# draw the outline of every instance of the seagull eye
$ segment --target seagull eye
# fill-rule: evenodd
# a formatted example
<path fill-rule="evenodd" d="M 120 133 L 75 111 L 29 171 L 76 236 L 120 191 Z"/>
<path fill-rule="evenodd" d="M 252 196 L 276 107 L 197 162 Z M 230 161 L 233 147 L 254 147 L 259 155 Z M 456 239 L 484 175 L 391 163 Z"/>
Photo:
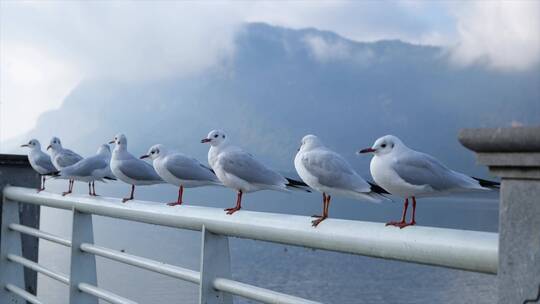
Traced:
<path fill-rule="evenodd" d="M 386 147 L 386 144 L 382 144 L 381 147 L 384 148 Z"/>
<path fill-rule="evenodd" d="M 217 138 L 218 136 L 218 134 L 216 134 L 215 133 L 214 138 Z"/>

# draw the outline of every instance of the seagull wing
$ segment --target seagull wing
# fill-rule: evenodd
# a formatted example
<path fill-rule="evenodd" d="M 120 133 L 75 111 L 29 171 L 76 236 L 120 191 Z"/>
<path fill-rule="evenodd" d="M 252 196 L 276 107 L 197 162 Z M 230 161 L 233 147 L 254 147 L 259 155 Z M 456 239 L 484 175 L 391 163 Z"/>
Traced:
<path fill-rule="evenodd" d="M 218 161 L 224 171 L 237 177 L 249 183 L 256 184 L 283 186 L 288 183 L 285 178 L 276 172 L 267 168 L 261 163 L 254 159 L 250 154 L 240 150 L 235 150 L 233 151 L 224 152 L 219 155 Z"/>
<path fill-rule="evenodd" d="M 471 178 L 461 173 L 452 170 L 448 168 L 436 159 L 430 155 L 414 151 L 411 151 L 399 156 L 394 162 L 392 167 L 399 176 L 406 182 L 410 184 L 420 186 L 427 185 L 438 191 L 448 191 L 457 190 L 465 188 L 476 189 L 482 189 L 478 182 Z"/>
<path fill-rule="evenodd" d="M 342 156 L 332 151 L 325 149 L 318 149 L 312 151 L 304 152 L 301 157 L 302 163 L 307 171 L 312 175 L 317 178 L 320 184 L 329 187 L 367 193 L 371 191 L 370 186 L 366 181 L 355 172 Z"/>
<path fill-rule="evenodd" d="M 63 149 L 56 157 L 56 161 L 61 167 L 65 167 L 70 166 L 82 160 L 82 157 L 78 154 L 68 149 Z"/>
<path fill-rule="evenodd" d="M 57 170 L 54 166 L 51 161 L 50 156 L 44 153 L 40 153 L 36 158 L 35 160 L 35 164 L 40 167 L 47 171 L 47 174 L 52 173 L 57 171 Z"/>
<path fill-rule="evenodd" d="M 141 160 L 134 158 L 118 161 L 120 162 L 118 168 L 124 175 L 132 179 L 142 181 L 154 181 L 158 182 L 162 181 L 162 180 L 150 164 Z"/>
<path fill-rule="evenodd" d="M 174 154 L 167 157 L 164 164 L 166 169 L 173 175 L 179 179 L 184 180 L 204 181 L 219 182 L 215 174 L 207 167 L 203 165 L 195 159 L 181 154 Z"/>

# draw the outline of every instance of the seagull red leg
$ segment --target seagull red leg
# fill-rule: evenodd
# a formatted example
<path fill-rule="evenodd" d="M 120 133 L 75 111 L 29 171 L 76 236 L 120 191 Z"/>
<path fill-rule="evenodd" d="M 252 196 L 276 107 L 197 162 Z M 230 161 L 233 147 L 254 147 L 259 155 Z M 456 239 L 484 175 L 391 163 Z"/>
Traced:
<path fill-rule="evenodd" d="M 126 198 L 123 198 L 122 201 L 124 203 L 127 201 L 135 199 L 134 198 L 135 185 L 131 185 L 131 189 L 130 196 Z"/>
<path fill-rule="evenodd" d="M 96 194 L 95 185 L 95 181 L 92 181 L 92 196 L 100 196 Z"/>
<path fill-rule="evenodd" d="M 241 209 L 241 201 L 243 192 L 240 189 L 237 194 L 237 199 L 236 206 L 232 208 L 228 208 L 224 210 L 228 212 L 226 214 L 230 215 Z"/>
<path fill-rule="evenodd" d="M 92 193 L 91 185 L 91 182 L 89 182 L 88 185 L 89 192 L 89 196 L 90 196 L 94 195 Z"/>
<path fill-rule="evenodd" d="M 74 180 L 70 179 L 69 180 L 68 187 L 68 191 L 62 193 L 62 197 L 63 196 L 73 193 L 72 192 Z"/>
<path fill-rule="evenodd" d="M 181 205 L 183 202 L 183 186 L 182 184 L 179 188 L 178 197 L 176 202 L 172 202 L 167 204 L 167 205 L 172 206 Z"/>
<path fill-rule="evenodd" d="M 401 221 L 393 221 L 386 223 L 386 226 L 390 226 L 388 225 L 400 227 L 406 224 L 406 220 L 405 220 L 408 207 L 408 198 L 406 198 L 404 202 L 404 206 L 402 216 Z"/>
<path fill-rule="evenodd" d="M 323 208 L 323 215 L 319 218 L 315 220 L 312 221 L 312 225 L 313 227 L 317 227 L 321 222 L 328 218 L 329 207 L 330 203 L 331 196 L 327 194 Z"/>
<path fill-rule="evenodd" d="M 399 226 L 401 229 L 408 226 L 412 226 L 416 224 L 415 218 L 416 204 L 416 199 L 413 195 L 412 200 L 412 217 L 410 222 L 405 224 L 405 223 Z"/>
<path fill-rule="evenodd" d="M 324 209 L 326 204 L 327 198 L 326 193 L 323 192 L 322 194 L 323 198 L 323 212 L 324 214 Z M 321 216 L 323 215 L 319 215 L 315 214 L 316 215 L 312 215 L 312 217 L 319 218 L 323 217 Z"/>

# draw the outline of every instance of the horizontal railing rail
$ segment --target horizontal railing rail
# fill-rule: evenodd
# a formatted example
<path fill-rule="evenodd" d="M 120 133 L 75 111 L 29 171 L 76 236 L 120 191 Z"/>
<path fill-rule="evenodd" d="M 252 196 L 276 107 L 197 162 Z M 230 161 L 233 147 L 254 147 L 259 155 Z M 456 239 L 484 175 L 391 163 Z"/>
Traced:
<path fill-rule="evenodd" d="M 316 229 L 310 226 L 311 217 L 246 211 L 239 212 L 232 216 L 227 215 L 220 209 L 188 205 L 174 208 L 151 202 L 133 201 L 123 204 L 119 199 L 107 198 L 93 198 L 73 195 L 68 197 L 44 192 L 37 194 L 34 189 L 7 186 L 4 190 L 4 199 L 14 202 L 20 202 L 70 210 L 75 213 L 90 214 L 197 231 L 223 237 L 236 237 L 347 253 L 493 274 L 497 274 L 498 254 L 498 235 L 494 233 L 417 226 L 404 229 L 391 229 L 380 223 L 333 219 L 329 219 Z M 239 282 L 231 279 L 227 269 L 218 271 L 204 269 L 204 254 L 212 254 L 212 245 L 205 249 L 203 237 L 203 253 L 201 272 L 183 268 L 96 245 L 91 242 L 79 241 L 75 238 L 71 241 L 47 232 L 14 223 L 7 223 L 8 230 L 40 238 L 67 247 L 77 244 L 77 249 L 82 253 L 109 259 L 200 285 L 201 293 L 205 293 L 203 286 L 207 280 L 202 278 L 210 274 L 209 289 L 216 291 L 239 296 L 266 303 L 318 303 L 301 298 Z M 70 284 L 80 292 L 114 303 L 136 303 L 79 278 Z M 21 265 L 69 285 L 70 278 L 9 252 L 7 260 Z M 33 303 L 41 303 L 32 295 L 13 285 L 6 289 Z M 208 242 L 220 243 L 210 237 Z M 228 256 L 228 241 L 225 245 Z M 217 303 L 210 300 L 203 303 Z"/>

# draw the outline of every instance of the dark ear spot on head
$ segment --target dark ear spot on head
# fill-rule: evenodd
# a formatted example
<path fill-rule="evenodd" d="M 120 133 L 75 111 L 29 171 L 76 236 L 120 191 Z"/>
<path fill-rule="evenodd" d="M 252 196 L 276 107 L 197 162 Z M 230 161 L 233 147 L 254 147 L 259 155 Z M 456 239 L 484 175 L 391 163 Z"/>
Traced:
<path fill-rule="evenodd" d="M 392 149 L 394 147 L 394 143 L 392 143 L 391 145 Z"/>
<path fill-rule="evenodd" d="M 222 138 L 225 138 L 225 135 L 222 135 Z"/>

